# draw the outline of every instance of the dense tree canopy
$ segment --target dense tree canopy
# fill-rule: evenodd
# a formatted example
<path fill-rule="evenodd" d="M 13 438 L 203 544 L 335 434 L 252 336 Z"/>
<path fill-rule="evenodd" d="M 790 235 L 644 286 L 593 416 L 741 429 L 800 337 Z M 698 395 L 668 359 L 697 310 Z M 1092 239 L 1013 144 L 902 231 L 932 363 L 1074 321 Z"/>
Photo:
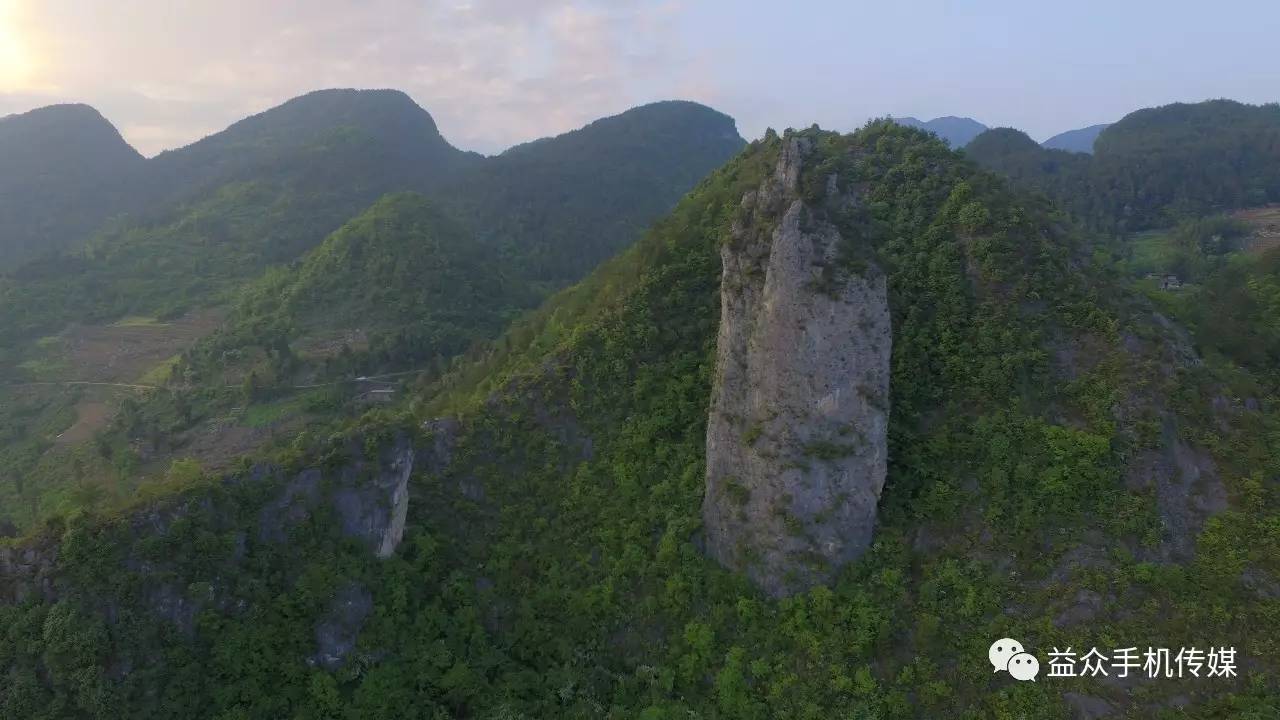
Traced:
<path fill-rule="evenodd" d="M 1170 225 L 1183 218 L 1280 201 L 1280 105 L 1251 106 L 1227 100 L 1217 100 L 1196 104 L 1176 104 L 1134 112 L 1100 132 L 1092 156 L 1042 148 L 1016 130 L 994 129 L 975 139 L 965 151 L 981 165 L 1047 194 L 1091 226 L 1110 231 L 1132 231 Z"/>
<path fill-rule="evenodd" d="M 207 420 L 256 403 L 252 415 L 279 412 L 259 407 L 302 385 L 333 383 L 361 375 L 422 369 L 441 373 L 455 356 L 498 334 L 509 320 L 626 246 L 704 176 L 743 146 L 731 118 L 691 102 L 654 103 L 488 159 L 455 150 L 441 138 L 430 116 L 400 92 L 324 91 L 296 99 L 190 146 L 146 162 L 157 200 L 142 213 L 109 221 L 81 248 L 45 256 L 0 279 L 0 381 L 85 380 L 39 370 L 64 366 L 59 336 L 78 325 L 103 326 L 133 315 L 164 323 L 215 309 L 228 316 L 226 327 L 195 347 L 176 348 L 151 381 L 167 385 L 164 391 L 125 402 L 88 457 L 58 451 L 54 438 L 76 418 L 75 399 L 40 413 L 18 398 L 0 403 L 0 424 L 15 429 L 4 451 L 14 462 L 0 469 L 0 497 L 23 498 L 0 510 L 0 518 L 27 520 L 64 503 L 68 487 L 101 483 L 77 498 L 102 502 L 132 489 L 140 447 L 178 449 L 181 436 Z M 328 394 L 297 403 L 327 416 L 335 407 Z M 49 433 L 45 422 L 65 424 Z"/>
<path fill-rule="evenodd" d="M 109 216 L 121 211 L 131 199 L 144 160 L 99 113 L 85 105 L 58 105 L 0 119 L 0 273 L 51 250 L 68 247 L 80 241 Z"/>
<path fill-rule="evenodd" d="M 520 322 L 484 353 L 421 387 L 417 414 L 376 413 L 332 439 L 301 435 L 277 459 L 285 479 L 310 466 L 332 481 L 352 462 L 445 412 L 458 422 L 434 423 L 418 440 L 421 465 L 413 478 L 406 538 L 392 558 L 379 562 L 345 538 L 331 513 L 279 513 L 280 480 L 258 469 L 203 485 L 120 517 L 86 515 L 47 526 L 38 542 L 58 545 L 59 597 L 0 607 L 1 717 L 428 718 L 750 718 L 911 717 L 1062 718 L 1062 693 L 1107 693 L 1088 679 L 1016 683 L 985 663 L 990 638 L 1013 636 L 1038 649 L 1139 642 L 1235 644 L 1250 664 L 1246 676 L 1191 685 L 1145 684 L 1137 708 L 1177 701 L 1180 716 L 1266 718 L 1276 714 L 1276 649 L 1274 608 L 1246 586 L 1242 572 L 1277 572 L 1277 499 L 1256 478 L 1277 474 L 1274 412 L 1249 410 L 1224 427 L 1213 419 L 1218 370 L 1168 362 L 1176 343 L 1105 268 L 1085 264 L 1086 245 L 1042 201 L 1015 193 L 923 133 L 879 122 L 849 136 L 805 131 L 819 151 L 799 181 L 809 203 L 888 269 L 894 318 L 890 470 L 875 547 L 836 583 L 784 601 L 768 601 L 697 550 L 706 419 L 718 315 L 719 251 L 747 193 L 772 171 L 783 139 L 771 135 L 699 186 L 634 247 Z M 379 290 L 324 277 L 333 267 L 388 274 L 381 251 L 401 237 L 445 250 L 464 239 L 416 197 L 389 198 L 329 240 L 287 284 L 279 310 L 308 316 L 310 286 L 334 294 L 338 314 L 362 311 Z M 1194 562 L 1156 561 L 1172 539 L 1152 490 L 1123 482 L 1127 466 L 1159 446 L 1162 422 L 1213 453 L 1234 505 L 1203 528 Z M 351 606 L 365 591 L 371 605 L 348 657 L 336 670 L 309 660 L 337 607 Z M 1087 623 L 1060 621 L 1075 597 L 1106 598 Z M 864 202 L 824 205 L 831 182 Z M 286 542 L 272 542 L 270 527 L 295 522 Z M 403 232 L 382 237 L 384 218 Z M 1237 390 L 1251 381 L 1228 373 Z"/>

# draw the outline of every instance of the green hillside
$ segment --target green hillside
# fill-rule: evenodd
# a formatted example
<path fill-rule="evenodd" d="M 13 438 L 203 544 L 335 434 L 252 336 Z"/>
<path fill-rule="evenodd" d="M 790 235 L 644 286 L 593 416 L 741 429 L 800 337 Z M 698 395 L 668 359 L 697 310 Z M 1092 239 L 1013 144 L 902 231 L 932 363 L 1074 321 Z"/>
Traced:
<path fill-rule="evenodd" d="M 535 306 L 549 292 L 577 280 L 624 247 L 676 200 L 675 189 L 691 187 L 742 146 L 730 118 L 695 104 L 671 102 L 645 106 L 567 134 L 518 147 L 480 164 L 428 200 L 404 196 L 386 197 L 293 266 L 274 271 L 242 291 L 226 329 L 205 352 L 221 358 L 228 349 L 270 345 L 280 339 L 306 345 L 310 336 L 331 336 L 358 329 L 365 340 L 340 368 L 328 362 L 330 377 L 419 367 L 457 356 L 475 341 L 492 339 L 518 314 Z"/>
<path fill-rule="evenodd" d="M 331 89 L 308 93 L 234 124 L 224 130 L 185 147 L 162 153 L 148 162 L 146 177 L 147 206 L 186 198 L 235 181 L 283 179 L 298 183 L 302 190 L 344 187 L 375 194 L 388 189 L 428 187 L 479 161 L 481 156 L 455 149 L 441 135 L 432 117 L 402 91 Z M 359 145 L 359 152 L 343 157 L 326 158 L 325 153 L 340 153 L 352 145 Z"/>
<path fill-rule="evenodd" d="M 1136 111 L 1100 132 L 1091 156 L 1041 148 L 1028 138 L 1010 142 L 1008 129 L 989 131 L 966 147 L 966 154 L 983 166 L 1044 192 L 1089 225 L 1108 231 L 1135 231 L 1171 225 L 1182 219 L 1280 201 L 1280 177 L 1275 169 L 1280 158 L 1280 105 L 1253 106 L 1227 100 L 1215 100 L 1194 104 L 1176 104 Z"/>
<path fill-rule="evenodd" d="M 242 289 L 225 327 L 190 352 L 183 367 L 204 377 L 221 376 L 230 355 L 251 356 L 250 349 L 261 348 L 269 353 L 291 343 L 301 349 L 301 358 L 288 349 L 267 368 L 258 368 L 260 381 L 270 385 L 270 378 L 291 379 L 307 368 L 326 377 L 350 377 L 377 369 L 422 367 L 458 355 L 472 345 L 495 337 L 517 313 L 535 303 L 539 297 L 518 267 L 500 262 L 497 250 L 478 241 L 472 232 L 418 194 L 397 194 L 384 197 L 321 244 L 294 267 L 275 270 Z M 359 337 L 359 342 L 341 341 L 306 358 L 307 350 L 328 339 Z"/>
<path fill-rule="evenodd" d="M 439 134 L 429 115 L 401 93 L 390 91 L 321 91 L 290 101 L 192 145 L 145 161 L 134 175 L 134 186 L 112 212 L 122 216 L 100 227 L 85 227 L 85 235 L 65 252 L 42 257 L 0 279 L 0 297 L 6 310 L 0 318 L 0 339 L 6 343 L 59 329 L 66 323 L 114 319 L 127 314 L 175 316 L 191 308 L 225 303 L 231 290 L 262 273 L 270 265 L 294 260 L 386 192 L 429 186 L 479 158 L 451 147 Z"/>
<path fill-rule="evenodd" d="M 731 118 L 694 103 L 662 103 L 641 107 L 570 133 L 517 148 L 490 159 L 458 151 L 441 138 L 429 114 L 395 91 L 323 91 L 300 97 L 192 145 L 146 162 L 146 208 L 101 228 L 83 249 L 48 257 L 0 278 L 0 299 L 8 310 L 0 316 L 0 339 L 7 344 L 78 321 L 110 319 L 129 314 L 171 316 L 191 308 L 229 302 L 233 290 L 271 266 L 295 260 L 387 192 L 416 191 L 428 193 L 552 290 L 579 279 L 600 261 L 619 251 L 706 173 L 732 156 L 743 145 Z"/>
<path fill-rule="evenodd" d="M 440 194 L 476 230 L 482 241 L 496 245 L 526 275 L 552 291 L 578 280 L 631 243 L 647 227 L 667 212 L 686 191 L 741 150 L 744 144 L 731 117 L 692 102 L 667 101 L 642 106 L 616 116 L 601 119 L 573 132 L 517 146 L 463 173 Z"/>
<path fill-rule="evenodd" d="M 74 246 L 110 216 L 121 211 L 133 197 L 135 183 L 145 161 L 96 110 L 84 105 L 58 105 L 0 119 L 0 219 L 0 274 L 48 251 Z"/>
<path fill-rule="evenodd" d="M 378 410 L 338 435 L 303 433 L 273 459 L 110 515 L 87 513 L 52 522 L 2 552 L 0 717 L 427 718 L 793 718 L 872 717 L 1064 718 L 1081 693 L 1133 717 L 1269 718 L 1276 715 L 1278 505 L 1268 479 L 1280 472 L 1274 374 L 1230 362 L 1210 336 L 1191 337 L 1101 261 L 1045 201 L 1015 192 L 926 134 L 881 121 L 845 137 L 815 130 L 764 138 L 698 186 L 636 245 L 517 324 L 481 356 L 420 387 L 411 413 Z M 786 142 L 810 145 L 797 186 L 808 217 L 838 227 L 845 248 L 823 271 L 837 274 L 872 260 L 887 270 L 894 331 L 887 481 L 873 548 L 829 586 L 775 602 L 703 556 L 699 531 L 707 418 L 719 316 L 721 246 L 741 222 L 744 194 L 763 191 Z M 987 646 L 999 637 L 1016 637 L 1034 649 L 1151 644 L 1237 647 L 1238 677 L 1115 684 L 1085 677 L 1020 683 L 989 669 Z M 374 287 L 328 283 L 323 269 L 341 264 L 360 274 L 385 272 L 378 218 L 394 208 L 407 235 L 444 251 L 459 237 L 414 198 L 398 196 L 331 238 L 284 287 L 300 289 L 278 308 L 307 316 L 309 286 L 334 294 L 336 318 L 359 313 Z M 382 508 L 411 454 L 403 539 Z M 372 559 L 389 535 L 400 541 L 385 560 Z M 434 285 L 404 302 L 435 305 Z"/>
<path fill-rule="evenodd" d="M 0 518 L 22 526 L 57 509 L 120 502 L 139 484 L 164 477 L 171 461 L 189 459 L 219 467 L 311 422 L 327 423 L 360 411 L 367 387 L 347 384 L 353 377 L 390 373 L 409 381 L 414 370 L 436 376 L 458 355 L 498 335 L 510 319 L 587 273 L 596 263 L 621 250 L 703 176 L 742 147 L 731 118 L 694 103 L 655 103 L 488 159 L 459 152 L 441 139 L 429 115 L 400 92 L 323 91 L 299 98 L 186 148 L 148 161 L 149 178 L 162 178 L 169 194 L 140 215 L 115 219 L 79 250 L 43 257 L 0 279 L 0 381 L 20 383 L 104 381 L 121 385 L 112 389 L 71 387 L 73 398 L 54 401 L 63 386 L 0 388 L 0 423 L 13 429 L 2 451 L 13 460 L 0 468 Z M 139 318 L 155 331 L 143 339 L 125 327 Z M 49 404 L 48 421 L 26 421 L 41 405 L 40 392 Z M 420 189 L 418 200 L 398 194 L 377 203 L 384 192 Z"/>
<path fill-rule="evenodd" d="M 1044 193 L 1065 209 L 1082 218 L 1094 217 L 1098 212 L 1091 182 L 1089 155 L 1042 147 L 1023 132 L 1010 128 L 998 128 L 982 133 L 965 148 L 965 154 L 983 166 L 1009 178 L 1015 185 Z"/>

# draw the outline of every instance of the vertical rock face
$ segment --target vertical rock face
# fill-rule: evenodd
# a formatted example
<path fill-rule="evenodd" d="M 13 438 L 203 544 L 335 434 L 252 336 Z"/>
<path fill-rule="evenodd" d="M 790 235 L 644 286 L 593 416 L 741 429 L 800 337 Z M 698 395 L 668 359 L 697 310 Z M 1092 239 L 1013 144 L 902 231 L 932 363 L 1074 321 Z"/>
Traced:
<path fill-rule="evenodd" d="M 363 540 L 373 551 L 378 558 L 384 559 L 391 556 L 402 539 L 407 515 L 408 499 L 408 482 L 414 466 L 414 450 L 408 439 L 402 437 L 391 447 L 383 450 L 375 468 L 367 468 L 358 463 L 344 468 L 334 491 L 334 506 L 338 513 L 345 535 Z"/>
<path fill-rule="evenodd" d="M 338 590 L 331 602 L 328 611 L 315 628 L 314 633 L 317 650 L 308 660 L 310 664 L 317 665 L 331 672 L 341 668 L 355 649 L 359 634 L 373 608 L 373 595 L 364 587 L 355 583 L 349 583 Z"/>
<path fill-rule="evenodd" d="M 409 499 L 409 479 L 414 469 L 415 451 L 408 437 L 400 436 L 375 457 L 367 458 L 358 443 L 351 444 L 350 453 L 352 461 L 344 465 L 330 478 L 331 486 L 326 488 L 325 473 L 316 468 L 305 470 L 285 484 L 279 496 L 265 505 L 260 512 L 258 540 L 271 543 L 286 542 L 291 529 L 310 520 L 316 510 L 326 501 L 330 503 L 339 521 L 342 534 L 360 541 L 378 557 L 385 559 L 393 554 L 403 537 Z"/>
<path fill-rule="evenodd" d="M 771 596 L 786 595 L 828 580 L 838 568 L 861 555 L 870 543 L 885 475 L 891 336 L 886 277 L 872 262 L 855 269 L 841 262 L 842 244 L 859 240 L 844 237 L 800 198 L 800 175 L 808 146 L 804 138 L 787 138 L 774 175 L 744 197 L 741 217 L 733 226 L 731 241 L 722 248 L 721 320 L 706 449 L 707 482 L 703 510 L 707 551 L 724 566 L 744 572 Z M 828 201 L 837 191 L 837 177 L 827 177 Z"/>

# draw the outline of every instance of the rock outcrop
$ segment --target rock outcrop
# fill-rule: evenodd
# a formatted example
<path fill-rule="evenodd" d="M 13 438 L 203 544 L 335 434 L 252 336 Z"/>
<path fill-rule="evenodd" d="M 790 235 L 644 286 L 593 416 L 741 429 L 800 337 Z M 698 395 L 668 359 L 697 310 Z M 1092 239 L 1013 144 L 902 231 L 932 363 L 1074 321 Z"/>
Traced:
<path fill-rule="evenodd" d="M 410 436 L 401 433 L 374 450 L 357 437 L 348 442 L 345 461 L 334 467 L 304 469 L 286 480 L 279 467 L 263 463 L 223 479 L 224 488 L 241 491 L 223 494 L 219 503 L 206 493 L 195 493 L 140 508 L 120 521 L 128 526 L 119 536 L 128 545 L 119 551 L 117 571 L 128 574 L 140 583 L 136 598 L 98 597 L 96 608 L 109 618 L 116 606 L 139 599 L 155 618 L 171 623 L 182 635 L 195 635 L 199 612 L 210 609 L 225 613 L 244 611 L 244 600 L 235 596 L 227 579 L 241 570 L 245 559 L 257 545 L 289 545 L 293 532 L 311 523 L 336 521 L 336 531 L 359 542 L 378 558 L 391 557 L 403 538 L 408 506 L 410 477 L 414 468 L 415 453 Z M 0 605 L 15 605 L 35 601 L 52 603 L 77 592 L 74 576 L 68 576 L 62 559 L 65 530 L 9 542 L 0 548 Z M 189 526 L 194 517 L 216 532 L 231 532 L 234 539 L 228 553 L 196 575 L 183 575 L 181 565 L 142 549 L 147 541 L 165 539 L 180 521 Z M 318 661 L 321 665 L 342 661 L 343 652 L 324 650 L 329 644 L 338 648 L 342 628 L 359 627 L 355 621 L 331 622 L 332 629 L 317 629 Z M 235 526 L 242 514 L 258 517 L 256 534 Z M 271 488 L 264 497 L 249 488 Z M 259 503 L 250 510 L 238 502 Z M 92 526 L 96 533 L 106 525 Z"/>
<path fill-rule="evenodd" d="M 707 483 L 703 511 L 707 552 L 723 565 L 744 572 L 769 595 L 783 596 L 829 580 L 837 569 L 860 556 L 872 541 L 878 499 L 885 480 L 891 337 L 886 277 L 873 261 L 847 262 L 850 245 L 860 239 L 843 237 L 821 208 L 814 209 L 801 198 L 801 172 L 809 141 L 788 137 L 773 175 L 745 198 L 729 242 L 722 247 L 721 319 L 706 448 Z M 841 196 L 834 174 L 826 180 L 826 207 L 859 202 L 856 195 Z"/>
<path fill-rule="evenodd" d="M 342 534 L 360 541 L 379 558 L 390 558 L 403 537 L 409 499 L 409 479 L 414 468 L 415 450 L 407 436 L 400 436 L 374 458 L 367 458 L 357 442 L 348 449 L 352 460 L 330 476 L 330 489 L 326 492 L 326 475 L 318 468 L 305 469 L 284 485 L 279 494 L 260 510 L 259 539 L 263 542 L 285 542 L 292 527 L 308 522 L 327 500 L 339 521 Z"/>
<path fill-rule="evenodd" d="M 373 595 L 364 587 L 355 583 L 349 583 L 337 591 L 325 615 L 316 626 L 314 632 L 317 652 L 308 659 L 308 663 L 332 672 L 342 667 L 356 647 L 359 634 L 373 608 Z"/>
<path fill-rule="evenodd" d="M 362 540 L 381 559 L 391 557 L 403 537 L 408 507 L 408 483 L 414 467 L 415 452 L 408 438 L 402 436 L 390 447 L 384 450 L 375 467 L 362 467 L 358 464 L 344 468 L 334 492 L 334 506 L 340 518 L 344 535 Z"/>
<path fill-rule="evenodd" d="M 57 546 L 52 544 L 35 543 L 24 546 L 14 546 L 0 547 L 0 604 L 15 605 L 37 600 L 55 603 L 59 596 L 55 582 L 57 563 Z"/>

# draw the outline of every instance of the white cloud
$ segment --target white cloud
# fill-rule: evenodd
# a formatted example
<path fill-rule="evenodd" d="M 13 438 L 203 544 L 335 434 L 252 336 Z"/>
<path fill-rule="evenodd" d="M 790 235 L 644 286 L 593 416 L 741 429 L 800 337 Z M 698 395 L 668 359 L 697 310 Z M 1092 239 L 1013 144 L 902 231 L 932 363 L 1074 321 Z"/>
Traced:
<path fill-rule="evenodd" d="M 449 2 L 326 0 L 263 2 L 259 0 L 211 0 L 179 4 L 158 0 L 18 0 L 17 28 L 37 57 L 25 86 L 0 88 L 0 113 L 20 111 L 50 101 L 84 101 L 99 107 L 139 149 L 149 154 L 194 140 L 233 121 L 310 90 L 325 87 L 391 87 L 407 91 L 435 117 L 446 137 L 463 148 L 492 151 L 539 136 L 565 131 L 600 116 L 701 84 L 689 77 L 686 49 L 672 42 L 682 6 L 668 0 L 456 0 Z"/>

